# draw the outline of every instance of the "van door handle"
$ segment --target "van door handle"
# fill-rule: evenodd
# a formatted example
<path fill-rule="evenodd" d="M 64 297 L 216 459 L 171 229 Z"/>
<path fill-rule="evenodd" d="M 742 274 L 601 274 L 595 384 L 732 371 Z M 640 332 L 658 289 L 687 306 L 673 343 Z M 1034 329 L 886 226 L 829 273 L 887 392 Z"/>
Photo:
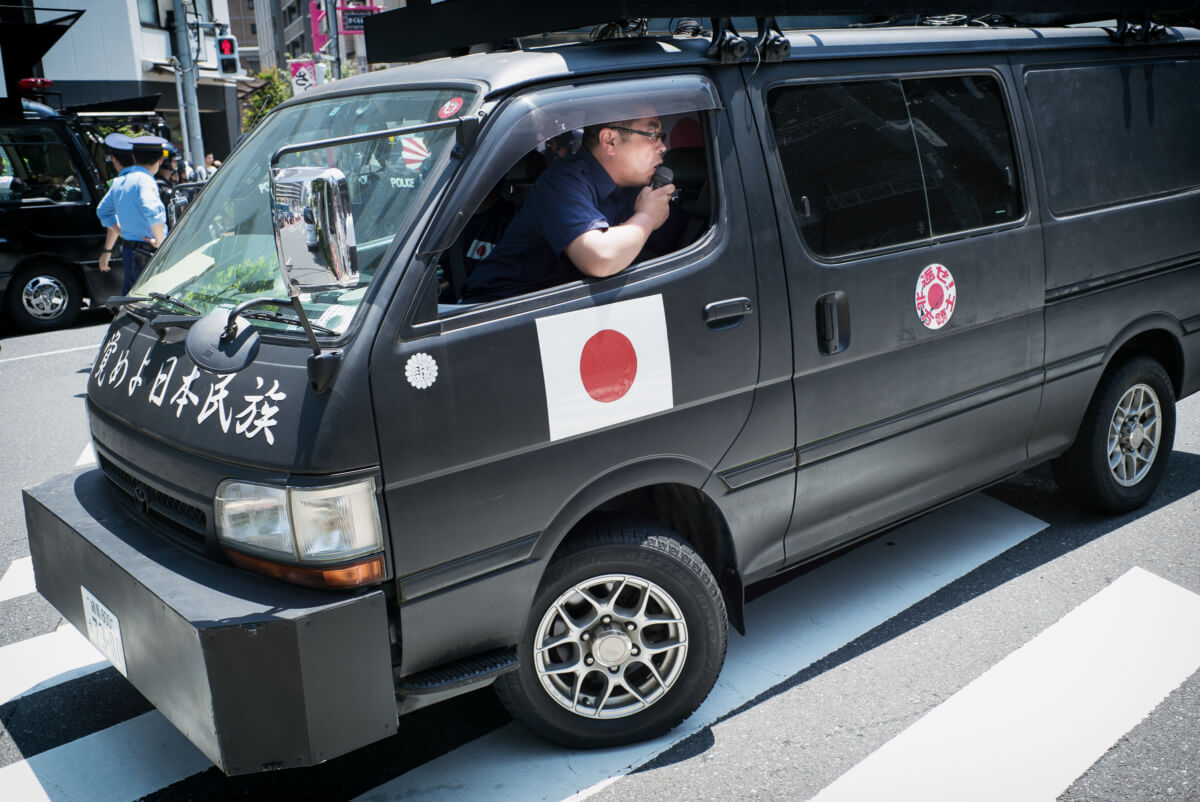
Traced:
<path fill-rule="evenodd" d="M 818 346 L 821 353 L 828 355 L 839 353 L 848 347 L 850 336 L 848 303 L 845 291 L 835 291 L 818 296 L 815 309 Z"/>
<path fill-rule="evenodd" d="M 750 299 L 745 297 L 740 297 L 708 303 L 704 308 L 704 319 L 707 326 L 714 330 L 721 330 L 731 328 L 739 325 L 745 316 L 752 313 L 752 303 Z"/>

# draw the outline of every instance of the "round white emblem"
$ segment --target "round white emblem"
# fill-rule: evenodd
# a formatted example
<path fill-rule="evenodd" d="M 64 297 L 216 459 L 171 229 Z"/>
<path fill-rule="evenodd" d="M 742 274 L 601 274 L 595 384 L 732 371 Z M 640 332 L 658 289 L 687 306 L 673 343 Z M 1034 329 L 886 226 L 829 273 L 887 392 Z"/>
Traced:
<path fill-rule="evenodd" d="M 423 352 L 412 355 L 406 363 L 405 372 L 408 382 L 417 389 L 426 389 L 434 384 L 438 375 L 438 366 L 435 360 L 429 355 Z"/>
<path fill-rule="evenodd" d="M 916 312 L 923 325 L 932 330 L 939 329 L 948 323 L 955 309 L 957 296 L 956 284 L 950 271 L 941 264 L 931 264 L 922 270 L 916 282 L 915 299 Z"/>

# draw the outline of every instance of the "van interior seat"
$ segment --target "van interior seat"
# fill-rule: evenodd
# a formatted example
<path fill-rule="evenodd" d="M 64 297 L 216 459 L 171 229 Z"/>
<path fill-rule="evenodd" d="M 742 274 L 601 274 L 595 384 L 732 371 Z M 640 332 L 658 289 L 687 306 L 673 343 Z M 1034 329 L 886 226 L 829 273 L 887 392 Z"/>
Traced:
<path fill-rule="evenodd" d="M 525 196 L 539 177 L 548 167 L 544 156 L 534 149 L 526 154 L 506 172 L 500 183 L 500 190 L 503 198 L 519 208 Z"/>
<path fill-rule="evenodd" d="M 663 156 L 663 165 L 673 171 L 673 182 L 676 187 L 681 208 L 692 216 L 708 218 L 710 210 L 708 191 L 708 165 L 705 147 L 678 147 L 669 149 Z"/>

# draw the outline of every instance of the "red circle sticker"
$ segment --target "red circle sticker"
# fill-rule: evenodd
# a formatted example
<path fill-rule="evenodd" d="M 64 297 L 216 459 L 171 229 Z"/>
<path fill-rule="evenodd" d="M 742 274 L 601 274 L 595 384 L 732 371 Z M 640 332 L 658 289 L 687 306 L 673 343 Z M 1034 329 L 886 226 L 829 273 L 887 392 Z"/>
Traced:
<path fill-rule="evenodd" d="M 599 402 L 608 403 L 614 402 L 625 396 L 634 382 L 637 371 L 637 355 L 632 343 L 623 333 L 610 329 L 605 329 L 591 336 L 583 347 L 580 359 L 580 375 L 585 389 L 590 397 Z"/>
<path fill-rule="evenodd" d="M 459 111 L 463 105 L 463 97 L 454 97 L 441 106 L 438 113 L 439 118 L 444 119 L 451 117 Z"/>
<path fill-rule="evenodd" d="M 932 330 L 940 329 L 949 322 L 955 309 L 957 296 L 956 284 L 950 271 L 941 264 L 931 264 L 922 270 L 916 283 L 915 298 L 916 312 L 923 325 Z"/>

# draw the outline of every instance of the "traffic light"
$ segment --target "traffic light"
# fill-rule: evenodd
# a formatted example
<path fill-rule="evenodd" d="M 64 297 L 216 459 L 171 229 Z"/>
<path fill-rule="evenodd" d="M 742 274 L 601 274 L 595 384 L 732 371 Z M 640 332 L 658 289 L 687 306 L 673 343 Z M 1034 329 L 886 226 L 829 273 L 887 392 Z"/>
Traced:
<path fill-rule="evenodd" d="M 219 73 L 226 76 L 235 75 L 241 71 L 236 37 L 229 35 L 216 37 L 217 60 Z"/>

